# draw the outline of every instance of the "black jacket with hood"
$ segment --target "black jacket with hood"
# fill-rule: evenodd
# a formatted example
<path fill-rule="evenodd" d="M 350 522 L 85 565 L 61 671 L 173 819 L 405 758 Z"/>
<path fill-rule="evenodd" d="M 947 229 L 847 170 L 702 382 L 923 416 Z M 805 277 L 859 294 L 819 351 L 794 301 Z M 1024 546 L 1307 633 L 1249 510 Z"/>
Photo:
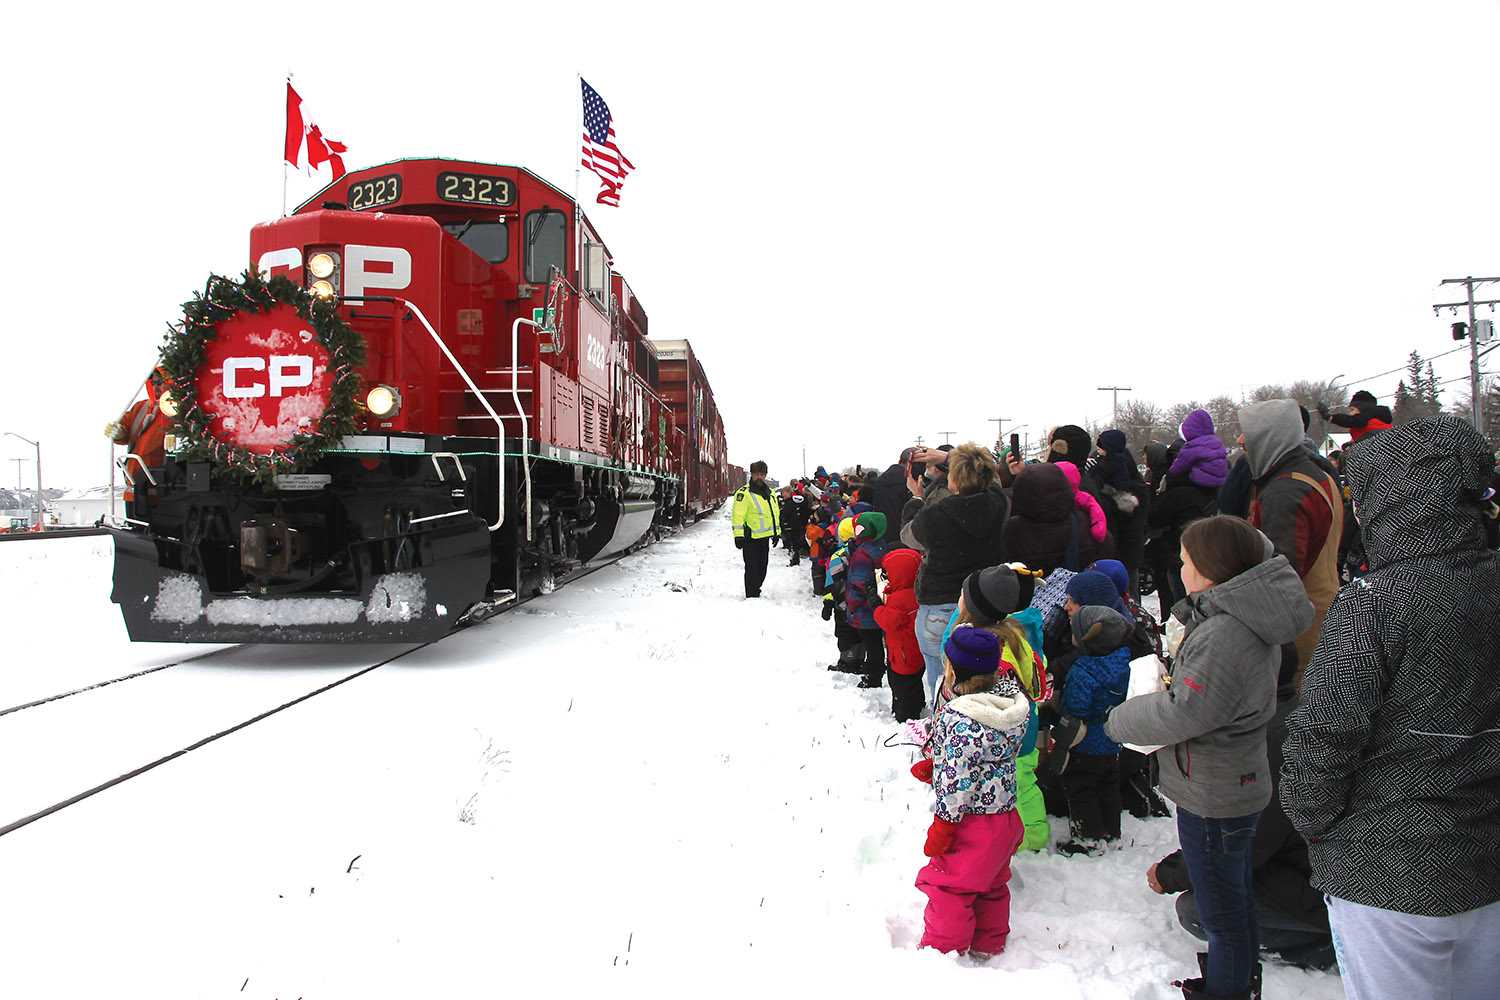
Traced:
<path fill-rule="evenodd" d="M 1022 562 L 1030 568 L 1048 573 L 1057 568 L 1080 571 L 1098 559 L 1114 555 L 1108 537 L 1104 544 L 1095 543 L 1091 536 L 1088 515 L 1077 509 L 1074 491 L 1062 471 L 1052 464 L 1028 465 L 1016 479 L 1012 489 L 1012 514 L 1005 527 L 1005 549 L 1010 559 Z"/>
<path fill-rule="evenodd" d="M 912 496 L 907 487 L 908 468 L 898 462 L 889 467 L 866 487 L 863 497 L 874 509 L 885 514 L 890 536 L 895 536 L 903 522 L 903 510 Z"/>
<path fill-rule="evenodd" d="M 1451 415 L 1421 419 L 1366 439 L 1346 453 L 1346 472 L 1372 572 L 1343 588 L 1332 605 L 1303 683 L 1303 703 L 1289 718 L 1280 795 L 1288 817 L 1309 842 L 1315 887 L 1350 902 L 1416 915 L 1449 916 L 1500 901 L 1500 578 L 1500 558 L 1484 549 L 1479 500 L 1493 466 L 1487 444 L 1472 426 Z"/>
<path fill-rule="evenodd" d="M 926 554 L 915 585 L 917 599 L 923 606 L 957 603 L 963 582 L 969 573 L 1005 562 L 1004 530 L 1009 504 L 1004 494 L 997 487 L 966 494 L 950 494 L 935 503 L 925 503 L 910 523 L 912 537 Z"/>

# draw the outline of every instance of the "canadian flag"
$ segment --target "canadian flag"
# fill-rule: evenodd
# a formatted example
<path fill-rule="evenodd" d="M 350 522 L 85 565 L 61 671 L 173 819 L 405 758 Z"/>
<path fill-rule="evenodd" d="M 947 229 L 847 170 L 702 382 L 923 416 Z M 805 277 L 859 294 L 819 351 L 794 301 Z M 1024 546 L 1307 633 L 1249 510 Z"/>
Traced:
<path fill-rule="evenodd" d="M 304 122 L 301 99 L 288 80 L 287 87 L 284 156 L 285 161 L 296 168 L 302 166 L 302 152 L 305 143 L 307 167 L 315 170 L 326 162 L 330 163 L 334 180 L 338 180 L 346 171 L 341 155 L 347 151 L 346 145 L 323 135 L 318 125 Z"/>

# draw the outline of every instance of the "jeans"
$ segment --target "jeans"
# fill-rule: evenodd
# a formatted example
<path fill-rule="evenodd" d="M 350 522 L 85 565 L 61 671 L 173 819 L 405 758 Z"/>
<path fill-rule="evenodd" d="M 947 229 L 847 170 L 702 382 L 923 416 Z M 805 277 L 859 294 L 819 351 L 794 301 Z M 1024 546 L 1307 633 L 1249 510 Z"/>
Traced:
<path fill-rule="evenodd" d="M 1469 1000 L 1495 996 L 1500 974 L 1500 956 L 1494 945 L 1500 937 L 1500 901 L 1448 917 L 1417 916 L 1368 906 L 1329 896 L 1326 900 L 1346 996 L 1351 1000 L 1377 1000 L 1388 997 Z"/>
<path fill-rule="evenodd" d="M 1259 814 L 1228 818 L 1205 818 L 1179 807 L 1177 813 L 1179 839 L 1208 946 L 1204 992 L 1213 995 L 1233 996 L 1247 992 L 1259 954 L 1259 932 L 1252 881 L 1254 836 Z"/>
<path fill-rule="evenodd" d="M 930 703 L 936 704 L 936 695 L 942 683 L 943 673 L 942 641 L 948 622 L 958 605 L 954 603 L 934 605 L 919 605 L 915 626 L 916 636 L 925 664 L 925 680 Z"/>

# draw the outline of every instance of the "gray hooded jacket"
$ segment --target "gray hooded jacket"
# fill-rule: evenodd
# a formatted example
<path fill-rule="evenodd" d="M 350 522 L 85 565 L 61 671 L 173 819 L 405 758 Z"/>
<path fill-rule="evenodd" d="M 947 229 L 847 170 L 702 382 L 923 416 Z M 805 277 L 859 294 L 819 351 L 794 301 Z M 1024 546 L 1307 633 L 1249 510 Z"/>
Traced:
<path fill-rule="evenodd" d="M 1118 742 L 1165 745 L 1157 754 L 1162 792 L 1184 809 L 1205 818 L 1229 818 L 1258 813 L 1271 801 L 1272 787 L 1266 744 L 1266 730 L 1274 715 L 1281 647 L 1307 628 L 1313 620 L 1313 609 L 1298 577 L 1283 556 L 1273 556 L 1267 541 L 1267 560 L 1229 581 L 1186 598 L 1172 611 L 1187 630 L 1174 662 L 1170 687 L 1164 692 L 1132 698 L 1112 711 L 1105 724 L 1106 735 Z"/>

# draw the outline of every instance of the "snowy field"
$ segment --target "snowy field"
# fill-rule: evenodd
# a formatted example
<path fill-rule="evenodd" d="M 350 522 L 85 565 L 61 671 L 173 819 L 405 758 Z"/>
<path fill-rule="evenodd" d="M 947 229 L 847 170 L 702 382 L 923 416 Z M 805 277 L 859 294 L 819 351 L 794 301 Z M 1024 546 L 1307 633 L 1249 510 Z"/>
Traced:
<path fill-rule="evenodd" d="M 1008 951 L 987 968 L 916 948 L 925 900 L 915 888 L 931 793 L 907 774 L 911 748 L 890 749 L 889 691 L 856 691 L 853 677 L 825 672 L 835 647 L 810 593 L 806 565 L 788 569 L 778 548 L 762 602 L 742 601 L 741 562 L 720 515 L 669 540 L 491 622 L 401 660 L 0 839 L 0 997 L 323 998 L 565 996 L 598 986 L 632 995 L 813 993 L 869 996 L 968 988 L 1046 1000 L 1177 997 L 1166 982 L 1193 969 L 1197 943 L 1176 928 L 1171 899 L 1150 893 L 1143 872 L 1176 842 L 1172 822 L 1124 819 L 1126 847 L 1103 859 L 1021 856 Z M 0 826 L 382 657 L 380 647 L 247 647 L 0 719 L 0 752 L 5 754 Z M 109 595 L 110 551 L 107 538 L 0 543 L 0 708 L 209 649 L 129 644 Z M 1318 1000 L 1343 996 L 1337 976 L 1268 965 L 1266 996 Z"/>

